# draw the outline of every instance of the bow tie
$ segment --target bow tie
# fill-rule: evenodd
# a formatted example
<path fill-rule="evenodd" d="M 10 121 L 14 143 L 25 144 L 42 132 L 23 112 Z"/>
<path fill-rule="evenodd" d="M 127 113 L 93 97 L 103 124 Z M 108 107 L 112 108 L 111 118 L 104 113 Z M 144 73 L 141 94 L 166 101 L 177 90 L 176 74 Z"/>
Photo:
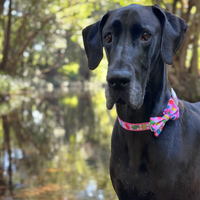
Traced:
<path fill-rule="evenodd" d="M 167 107 L 164 111 L 163 113 L 163 117 L 151 117 L 150 120 L 150 124 L 155 136 L 158 137 L 162 130 L 168 120 L 177 120 L 179 116 L 179 109 L 177 104 L 178 100 L 176 95 L 174 91 L 174 93 L 173 95 L 170 99 L 167 105 Z"/>
<path fill-rule="evenodd" d="M 153 131 L 155 136 L 158 137 L 161 132 L 162 132 L 163 128 L 168 120 L 177 120 L 179 116 L 178 99 L 173 89 L 171 87 L 171 97 L 168 102 L 167 107 L 164 111 L 162 117 L 152 117 L 150 118 L 150 122 L 140 123 L 128 123 L 123 121 L 118 117 L 119 124 L 125 129 L 131 131 L 142 131 L 149 130 Z"/>

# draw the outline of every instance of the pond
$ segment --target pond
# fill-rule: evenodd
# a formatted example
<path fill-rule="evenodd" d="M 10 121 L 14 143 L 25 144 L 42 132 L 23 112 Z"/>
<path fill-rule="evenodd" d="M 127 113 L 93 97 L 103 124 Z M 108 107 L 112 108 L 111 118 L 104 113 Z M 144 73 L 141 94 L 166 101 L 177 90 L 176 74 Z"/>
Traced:
<path fill-rule="evenodd" d="M 2 145 L 1 154 L 0 177 L 0 191 L 1 199 L 38 200 L 59 200 L 57 199 L 66 200 L 102 200 L 106 199 L 113 200 L 117 199 L 112 187 L 109 175 L 110 144 L 112 129 L 116 116 L 115 108 L 109 112 L 106 108 L 104 89 L 98 89 L 94 91 L 77 91 L 75 90 L 64 92 L 60 90 L 54 90 L 51 92 L 46 92 L 37 90 L 26 95 L 16 95 L 9 98 L 1 103 L 0 120 L 0 141 Z"/>

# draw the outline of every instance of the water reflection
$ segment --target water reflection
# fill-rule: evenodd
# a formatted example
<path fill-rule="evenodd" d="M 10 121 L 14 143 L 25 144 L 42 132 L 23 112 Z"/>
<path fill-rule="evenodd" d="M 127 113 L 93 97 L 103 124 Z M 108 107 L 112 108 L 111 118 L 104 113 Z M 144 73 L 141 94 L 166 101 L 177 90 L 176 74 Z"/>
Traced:
<path fill-rule="evenodd" d="M 1 153 L 0 180 L 0 190 L 1 200 L 10 197 L 21 200 L 28 199 L 40 200 L 45 199 L 84 200 L 89 199 L 102 200 L 106 199 L 115 200 L 116 198 L 112 188 L 109 176 L 110 139 L 113 125 L 116 115 L 115 110 L 107 111 L 105 102 L 104 89 L 99 91 L 71 92 L 65 93 L 58 91 L 54 91 L 51 93 L 32 95 L 21 98 L 15 97 L 12 97 L 10 101 L 14 102 L 16 98 L 16 105 L 9 110 L 9 105 L 4 103 L 3 105 L 8 111 L 0 116 L 0 139 L 3 146 Z"/>

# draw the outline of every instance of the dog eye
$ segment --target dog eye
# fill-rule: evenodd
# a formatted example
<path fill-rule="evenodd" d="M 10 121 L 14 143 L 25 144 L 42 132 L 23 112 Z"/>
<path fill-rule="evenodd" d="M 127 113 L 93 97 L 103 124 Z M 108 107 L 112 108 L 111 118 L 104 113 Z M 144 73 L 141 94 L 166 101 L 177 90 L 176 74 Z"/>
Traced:
<path fill-rule="evenodd" d="M 112 37 L 111 33 L 108 33 L 105 37 L 106 44 L 107 43 L 111 43 L 112 41 Z"/>
<path fill-rule="evenodd" d="M 142 35 L 142 39 L 141 37 L 142 41 L 147 41 L 149 39 L 150 35 L 151 34 L 145 31 Z"/>

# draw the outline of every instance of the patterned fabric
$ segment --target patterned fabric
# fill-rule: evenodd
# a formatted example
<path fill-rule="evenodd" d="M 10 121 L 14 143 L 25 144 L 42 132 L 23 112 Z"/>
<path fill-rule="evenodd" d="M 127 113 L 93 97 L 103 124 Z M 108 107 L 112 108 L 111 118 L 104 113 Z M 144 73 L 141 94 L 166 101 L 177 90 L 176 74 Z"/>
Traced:
<path fill-rule="evenodd" d="M 164 111 L 163 114 L 165 116 L 161 117 L 154 117 L 150 118 L 150 121 L 151 127 L 153 131 L 155 136 L 158 137 L 161 132 L 162 131 L 165 124 L 169 119 L 172 120 L 177 120 L 179 117 L 179 109 L 177 104 L 178 100 L 178 99 L 175 93 L 172 88 L 172 96 L 169 101 L 167 107 Z"/>
<path fill-rule="evenodd" d="M 148 130 L 152 129 L 150 128 L 150 124 L 149 122 L 145 123 L 135 123 L 137 124 L 132 123 L 128 123 L 123 121 L 118 117 L 118 120 L 121 126 L 125 129 L 131 131 L 141 131 Z"/>
<path fill-rule="evenodd" d="M 172 95 L 167 105 L 167 108 L 164 110 L 163 115 L 165 116 L 161 117 L 152 117 L 150 118 L 150 122 L 142 123 L 128 123 L 123 121 L 118 117 L 119 124 L 125 129 L 131 131 L 142 131 L 149 130 L 153 131 L 155 136 L 158 137 L 162 131 L 165 124 L 169 119 L 172 120 L 177 120 L 179 116 L 178 99 L 173 89 L 171 87 L 171 93 Z"/>

